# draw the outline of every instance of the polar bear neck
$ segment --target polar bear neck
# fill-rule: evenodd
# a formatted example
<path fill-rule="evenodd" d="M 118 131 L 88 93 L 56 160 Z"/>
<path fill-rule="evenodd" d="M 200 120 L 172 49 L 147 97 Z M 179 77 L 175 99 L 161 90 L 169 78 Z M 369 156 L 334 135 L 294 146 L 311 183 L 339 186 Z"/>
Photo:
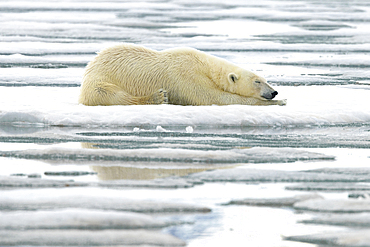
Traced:
<path fill-rule="evenodd" d="M 209 83 L 209 86 L 217 87 L 225 91 L 232 92 L 234 88 L 230 84 L 227 78 L 229 73 L 234 72 L 240 71 L 239 67 L 223 59 L 198 50 L 191 48 L 184 47 L 186 48 L 175 48 L 162 51 L 162 55 L 169 56 L 165 60 L 167 59 L 172 61 L 172 68 L 179 66 L 182 68 L 186 68 L 196 70 L 197 75 L 202 75 L 208 80 L 202 81 L 203 85 Z M 184 71 L 183 69 L 179 69 L 184 73 L 194 73 L 195 71 Z M 202 77 L 197 77 L 198 80 Z M 177 74 L 181 76 L 181 73 Z"/>
<path fill-rule="evenodd" d="M 228 80 L 228 74 L 232 72 L 236 73 L 236 72 L 240 70 L 240 68 L 234 64 L 224 59 L 212 55 L 206 54 L 206 56 L 203 56 L 208 60 L 204 61 L 207 63 L 207 70 L 209 71 L 205 71 L 205 73 L 209 72 L 209 76 L 216 85 L 224 91 L 232 92 L 233 91 Z"/>

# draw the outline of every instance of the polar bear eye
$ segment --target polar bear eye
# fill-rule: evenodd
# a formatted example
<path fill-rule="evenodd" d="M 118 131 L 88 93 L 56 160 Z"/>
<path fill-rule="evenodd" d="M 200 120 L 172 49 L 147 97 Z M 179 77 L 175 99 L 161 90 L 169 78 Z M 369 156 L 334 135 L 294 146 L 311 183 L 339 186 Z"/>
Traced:
<path fill-rule="evenodd" d="M 255 83 L 260 84 L 260 81 L 255 81 Z"/>

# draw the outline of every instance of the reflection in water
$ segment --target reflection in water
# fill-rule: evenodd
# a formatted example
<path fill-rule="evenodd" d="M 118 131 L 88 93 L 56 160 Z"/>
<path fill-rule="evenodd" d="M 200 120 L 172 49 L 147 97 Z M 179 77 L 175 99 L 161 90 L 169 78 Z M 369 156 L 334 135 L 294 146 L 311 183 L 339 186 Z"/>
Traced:
<path fill-rule="evenodd" d="M 192 173 L 202 172 L 208 170 L 215 168 L 193 168 L 195 169 L 189 168 L 184 169 L 178 168 L 172 168 L 168 169 L 160 168 L 142 168 L 119 166 L 91 166 L 92 170 L 98 173 L 97 177 L 101 180 L 129 179 L 138 180 L 146 180 L 176 176 L 185 176 Z"/>
<path fill-rule="evenodd" d="M 115 180 L 119 179 L 142 180 L 146 180 L 170 177 L 173 176 L 185 176 L 191 174 L 209 170 L 220 169 L 226 169 L 231 168 L 237 166 L 234 164 L 230 165 L 210 164 L 198 164 L 175 162 L 166 163 L 156 162 L 132 162 L 128 163 L 124 162 L 119 162 L 115 161 L 113 166 L 111 161 L 109 166 L 105 161 L 105 165 L 99 166 L 95 165 L 89 167 L 95 172 L 97 172 L 97 175 L 100 180 Z M 97 149 L 100 147 L 96 144 L 92 143 L 81 143 L 82 148 L 93 149 Z M 156 168 L 150 168 L 147 166 L 152 166 Z"/>

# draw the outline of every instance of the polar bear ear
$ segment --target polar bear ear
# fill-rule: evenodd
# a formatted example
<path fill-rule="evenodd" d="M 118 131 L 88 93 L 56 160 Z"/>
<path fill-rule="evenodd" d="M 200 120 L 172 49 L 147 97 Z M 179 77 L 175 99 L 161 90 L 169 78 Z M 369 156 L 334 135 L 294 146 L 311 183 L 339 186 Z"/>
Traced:
<path fill-rule="evenodd" d="M 229 73 L 228 75 L 228 79 L 230 83 L 234 83 L 240 78 L 234 73 Z"/>

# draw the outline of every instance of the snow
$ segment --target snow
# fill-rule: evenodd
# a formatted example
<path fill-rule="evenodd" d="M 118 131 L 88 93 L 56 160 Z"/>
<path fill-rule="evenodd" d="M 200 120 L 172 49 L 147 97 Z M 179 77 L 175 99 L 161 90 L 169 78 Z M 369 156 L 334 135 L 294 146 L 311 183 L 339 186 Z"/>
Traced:
<path fill-rule="evenodd" d="M 355 124 L 370 124 L 370 111 L 368 107 L 368 90 L 354 86 L 350 88 L 323 86 L 319 87 L 313 86 L 311 87 L 274 87 L 280 92 L 279 97 L 288 99 L 288 105 L 283 107 L 277 106 L 266 106 L 268 107 L 235 105 L 225 106 L 184 106 L 168 105 L 138 106 L 85 106 L 77 104 L 79 92 L 79 88 L 50 88 L 28 87 L 20 88 L 4 87 L 0 92 L 0 123 L 21 125 L 34 124 L 40 124 L 54 126 L 77 126 L 81 127 L 104 126 L 116 127 L 120 126 L 161 125 L 166 126 L 171 125 L 200 126 L 204 125 L 217 126 L 295 126 L 318 125 Z"/>

